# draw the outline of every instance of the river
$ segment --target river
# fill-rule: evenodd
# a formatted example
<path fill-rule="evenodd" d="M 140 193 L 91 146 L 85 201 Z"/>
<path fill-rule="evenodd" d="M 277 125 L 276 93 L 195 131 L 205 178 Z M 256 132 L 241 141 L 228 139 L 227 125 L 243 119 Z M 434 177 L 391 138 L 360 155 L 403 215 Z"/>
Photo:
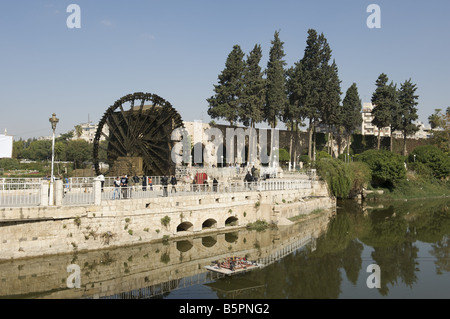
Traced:
<path fill-rule="evenodd" d="M 187 237 L 180 240 L 87 252 L 10 261 L 0 263 L 0 298 L 13 299 L 87 299 L 107 298 L 154 299 L 335 299 L 358 298 L 368 299 L 387 298 L 450 298 L 450 222 L 449 199 L 392 202 L 381 207 L 376 204 L 362 206 L 352 201 L 340 201 L 335 212 L 317 212 L 302 222 L 258 232 L 244 229 L 204 236 Z M 228 256 L 243 256 L 263 263 L 264 267 L 231 277 L 222 276 L 206 271 L 203 267 L 213 261 Z"/>

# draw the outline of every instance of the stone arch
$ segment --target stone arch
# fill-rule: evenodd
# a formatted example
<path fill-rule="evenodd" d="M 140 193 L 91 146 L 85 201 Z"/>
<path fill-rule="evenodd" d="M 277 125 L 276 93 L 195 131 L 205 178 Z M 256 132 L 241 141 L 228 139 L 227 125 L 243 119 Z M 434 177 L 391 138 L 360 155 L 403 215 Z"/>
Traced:
<path fill-rule="evenodd" d="M 202 223 L 202 229 L 209 228 L 217 228 L 217 221 L 215 219 L 211 218 L 210 218 L 206 220 Z"/>
<path fill-rule="evenodd" d="M 186 231 L 192 231 L 193 229 L 193 224 L 190 222 L 186 221 L 181 223 L 177 226 L 177 232 Z"/>
<path fill-rule="evenodd" d="M 225 221 L 225 226 L 237 226 L 239 221 L 239 219 L 238 218 L 234 216 L 232 216 L 228 217 Z"/>

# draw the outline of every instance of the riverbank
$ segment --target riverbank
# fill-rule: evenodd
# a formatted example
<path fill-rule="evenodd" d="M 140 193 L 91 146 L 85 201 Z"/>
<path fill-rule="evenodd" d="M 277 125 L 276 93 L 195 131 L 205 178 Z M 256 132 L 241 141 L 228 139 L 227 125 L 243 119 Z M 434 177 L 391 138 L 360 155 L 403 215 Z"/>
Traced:
<path fill-rule="evenodd" d="M 397 183 L 393 189 L 381 188 L 372 189 L 365 191 L 364 199 L 367 201 L 385 201 L 408 200 L 419 199 L 442 198 L 446 198 L 450 197 L 450 182 L 432 179 L 428 180 L 422 179 L 411 179 L 409 180 L 405 180 Z"/>

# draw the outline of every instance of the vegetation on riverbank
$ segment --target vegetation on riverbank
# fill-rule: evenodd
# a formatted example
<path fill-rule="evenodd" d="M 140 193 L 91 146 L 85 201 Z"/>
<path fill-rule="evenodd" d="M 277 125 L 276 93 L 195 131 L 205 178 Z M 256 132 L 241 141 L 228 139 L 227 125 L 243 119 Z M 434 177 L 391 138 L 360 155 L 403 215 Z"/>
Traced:
<path fill-rule="evenodd" d="M 374 190 L 383 190 L 382 194 L 375 192 L 368 194 L 367 199 L 374 200 L 386 200 L 419 198 L 442 197 L 450 196 L 450 182 L 448 178 L 450 174 L 450 159 L 443 151 L 432 145 L 418 146 L 409 156 L 403 156 L 384 150 L 369 150 L 355 156 L 354 162 L 346 163 L 338 159 L 322 158 L 315 164 L 320 176 L 327 182 L 330 192 L 334 196 L 341 199 L 352 198 L 362 193 L 363 189 Z"/>

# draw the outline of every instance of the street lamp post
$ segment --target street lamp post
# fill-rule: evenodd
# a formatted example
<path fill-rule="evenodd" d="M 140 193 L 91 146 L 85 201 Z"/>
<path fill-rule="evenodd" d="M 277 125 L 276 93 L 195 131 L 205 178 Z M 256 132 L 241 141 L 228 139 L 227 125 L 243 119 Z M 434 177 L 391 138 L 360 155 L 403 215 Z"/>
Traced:
<path fill-rule="evenodd" d="M 52 154 L 51 171 L 50 190 L 50 194 L 49 201 L 50 205 L 53 205 L 53 198 L 54 168 L 54 161 L 55 141 L 55 134 L 56 126 L 59 121 L 58 117 L 57 119 L 55 113 L 53 113 L 51 118 L 49 120 L 50 124 L 51 122 L 52 132 Z"/>

